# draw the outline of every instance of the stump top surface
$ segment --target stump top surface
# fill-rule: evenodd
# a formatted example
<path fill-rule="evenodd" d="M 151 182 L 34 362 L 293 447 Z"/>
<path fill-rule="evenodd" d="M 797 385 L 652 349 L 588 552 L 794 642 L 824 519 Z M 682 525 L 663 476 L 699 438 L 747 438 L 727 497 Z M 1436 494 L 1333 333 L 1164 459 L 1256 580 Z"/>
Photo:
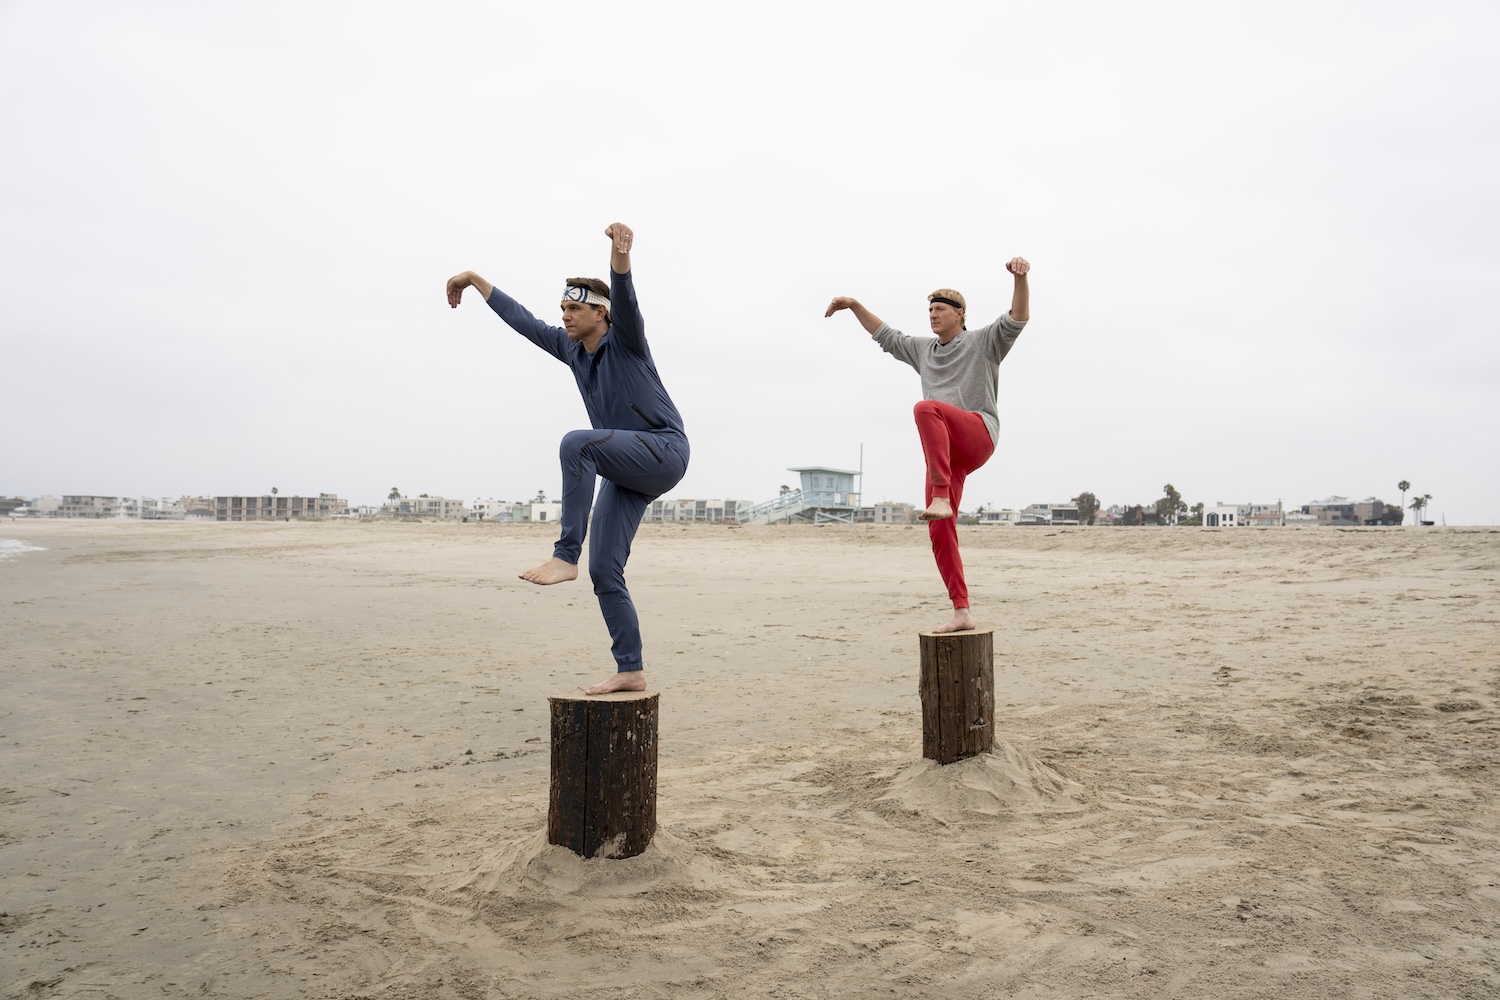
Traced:
<path fill-rule="evenodd" d="M 589 702 L 621 702 L 653 699 L 659 697 L 659 692 L 649 690 L 640 692 L 617 692 L 595 695 L 587 695 L 580 691 L 560 693 L 548 696 L 549 702 L 559 701 L 572 702 L 576 701 Z"/>
<path fill-rule="evenodd" d="M 975 636 L 987 634 L 993 634 L 994 629 L 986 628 L 978 628 L 980 629 L 964 630 L 949 632 L 921 631 L 919 635 L 925 637 L 941 638 Z"/>

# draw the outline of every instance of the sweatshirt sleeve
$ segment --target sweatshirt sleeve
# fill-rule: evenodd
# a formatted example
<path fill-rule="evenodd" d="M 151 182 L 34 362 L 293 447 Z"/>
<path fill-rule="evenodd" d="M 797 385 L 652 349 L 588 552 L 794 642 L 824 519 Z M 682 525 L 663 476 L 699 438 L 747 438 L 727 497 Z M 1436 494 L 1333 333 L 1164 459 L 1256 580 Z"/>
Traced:
<path fill-rule="evenodd" d="M 650 360 L 651 356 L 644 333 L 644 322 L 639 309 L 631 273 L 618 274 L 610 271 L 610 326 L 611 340 L 633 353 Z"/>
<path fill-rule="evenodd" d="M 919 372 L 920 343 L 918 339 L 904 334 L 892 327 L 887 323 L 883 323 L 871 336 L 884 351 L 890 354 L 895 358 L 906 363 Z"/>
<path fill-rule="evenodd" d="M 559 360 L 568 363 L 567 349 L 570 342 L 564 330 L 549 326 L 538 319 L 515 300 L 497 287 L 493 287 L 490 295 L 486 301 L 493 311 L 518 333 Z"/>
<path fill-rule="evenodd" d="M 985 343 L 987 353 L 991 361 L 997 364 L 1006 356 L 1027 323 L 1013 320 L 1008 311 L 990 324 L 978 331 Z"/>

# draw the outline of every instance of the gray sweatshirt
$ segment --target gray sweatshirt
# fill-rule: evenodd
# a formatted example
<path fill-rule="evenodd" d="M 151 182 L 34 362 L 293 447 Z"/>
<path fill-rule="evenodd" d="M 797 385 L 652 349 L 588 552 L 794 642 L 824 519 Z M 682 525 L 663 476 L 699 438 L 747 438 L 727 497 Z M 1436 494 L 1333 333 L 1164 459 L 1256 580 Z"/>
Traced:
<path fill-rule="evenodd" d="M 889 354 L 913 367 L 920 374 L 924 398 L 943 402 L 981 415 L 994 443 L 998 443 L 999 424 L 997 406 L 998 367 L 1026 324 L 1015 322 L 1008 312 L 988 326 L 964 331 L 944 346 L 936 338 L 907 336 L 884 322 L 871 336 Z"/>

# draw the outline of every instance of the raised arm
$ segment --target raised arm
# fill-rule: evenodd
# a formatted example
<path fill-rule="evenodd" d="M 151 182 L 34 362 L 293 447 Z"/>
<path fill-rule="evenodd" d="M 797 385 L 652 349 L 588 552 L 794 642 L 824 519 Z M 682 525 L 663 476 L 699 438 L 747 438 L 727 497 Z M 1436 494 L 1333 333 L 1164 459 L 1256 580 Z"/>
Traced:
<path fill-rule="evenodd" d="M 611 241 L 611 271 L 616 274 L 626 274 L 630 272 L 630 253 L 633 242 L 633 231 L 622 223 L 614 223 L 606 228 L 605 234 Z"/>
<path fill-rule="evenodd" d="M 1016 322 L 1023 323 L 1029 321 L 1029 291 L 1028 276 L 1030 265 L 1023 257 L 1015 257 L 1006 264 L 1006 268 L 1014 277 L 1014 288 L 1010 315 Z"/>
<path fill-rule="evenodd" d="M 825 312 L 825 318 L 831 317 L 835 312 L 845 309 L 850 309 L 866 331 L 873 335 L 883 325 L 883 321 L 872 313 L 854 298 L 850 297 L 835 297 Z"/>
<path fill-rule="evenodd" d="M 610 309 L 610 330 L 612 340 L 628 350 L 649 359 L 650 353 L 644 333 L 644 323 L 635 293 L 631 271 L 630 251 L 633 244 L 633 231 L 627 226 L 618 222 L 606 227 L 605 236 L 611 240 Z"/>

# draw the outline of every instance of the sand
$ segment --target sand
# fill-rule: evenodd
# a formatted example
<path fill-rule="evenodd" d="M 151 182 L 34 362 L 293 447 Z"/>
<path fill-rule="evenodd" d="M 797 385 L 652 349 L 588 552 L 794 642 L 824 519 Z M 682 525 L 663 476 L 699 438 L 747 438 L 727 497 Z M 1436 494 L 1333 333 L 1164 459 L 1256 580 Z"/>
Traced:
<path fill-rule="evenodd" d="M 850 997 L 1496 997 L 1500 988 L 1500 532 L 1488 529 L 963 529 L 977 618 L 996 630 L 997 750 L 943 768 L 921 759 L 916 635 L 948 617 L 922 528 L 644 526 L 630 567 L 661 711 L 659 833 L 640 858 L 586 861 L 546 843 L 547 696 L 608 674 L 607 638 L 586 582 L 539 589 L 514 578 L 551 550 L 544 525 L 0 523 L 0 536 L 42 548 L 0 557 L 0 992 L 5 997 L 753 998 Z"/>

